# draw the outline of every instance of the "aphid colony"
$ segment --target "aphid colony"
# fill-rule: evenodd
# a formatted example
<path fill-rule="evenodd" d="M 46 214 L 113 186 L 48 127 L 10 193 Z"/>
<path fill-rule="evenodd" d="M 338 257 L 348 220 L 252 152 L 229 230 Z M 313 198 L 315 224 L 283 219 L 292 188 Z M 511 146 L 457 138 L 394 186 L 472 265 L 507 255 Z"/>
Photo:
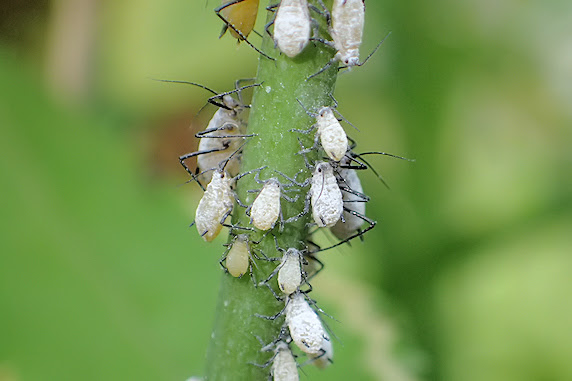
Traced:
<path fill-rule="evenodd" d="M 250 275 L 255 287 L 266 287 L 285 307 L 274 316 L 255 315 L 261 318 L 273 320 L 283 317 L 284 321 L 279 336 L 260 350 L 273 353 L 264 367 L 270 366 L 269 371 L 275 381 L 299 380 L 298 367 L 308 364 L 323 368 L 332 363 L 334 351 L 331 334 L 318 313 L 322 312 L 308 295 L 311 290 L 310 280 L 324 267 L 316 254 L 360 237 L 375 226 L 376 222 L 365 216 L 365 204 L 370 200 L 364 193 L 356 171 L 371 168 L 355 150 L 355 144 L 347 136 L 336 111 L 337 104 L 330 94 L 334 105 L 323 104 L 309 110 L 300 100 L 294 98 L 311 118 L 307 125 L 291 129 L 289 133 L 298 134 L 301 148 L 298 153 L 304 157 L 307 169 L 291 177 L 273 168 L 263 167 L 240 173 L 242 149 L 255 135 L 247 135 L 243 112 L 249 107 L 242 102 L 241 91 L 256 84 L 245 86 L 220 94 L 201 85 L 191 83 L 212 92 L 209 102 L 219 107 L 205 129 L 194 136 L 200 139 L 197 151 L 181 156 L 179 162 L 204 191 L 196 210 L 194 223 L 200 236 L 207 242 L 214 240 L 225 226 L 229 228 L 231 237 L 220 263 L 225 272 L 236 278 Z M 365 4 L 363 0 L 334 0 L 331 11 L 319 0 L 313 1 L 318 7 L 305 0 L 282 0 L 279 4 L 266 8 L 276 16 L 265 28 L 280 52 L 291 58 L 303 52 L 311 41 L 324 43 L 336 50 L 334 58 L 323 69 L 307 78 L 316 76 L 335 63 L 340 62 L 347 67 L 360 66 L 359 53 L 363 32 Z M 256 48 L 246 39 L 254 27 L 258 11 L 259 0 L 225 0 L 214 12 L 225 22 L 221 36 L 228 30 L 239 41 L 244 40 L 266 58 L 274 59 Z M 277 240 L 281 232 L 307 215 L 306 221 L 316 227 L 305 240 L 291 247 L 280 247 Z M 341 241 L 323 249 L 311 241 L 311 234 L 321 228 L 326 228 Z M 236 195 L 235 186 L 244 176 L 253 176 L 260 189 L 248 189 L 246 204 Z M 255 279 L 257 261 L 275 262 L 270 273 L 262 282 Z M 258 245 L 270 236 L 274 239 L 277 257 L 268 256 Z M 323 17 L 333 41 L 319 39 L 317 17 Z M 248 216 L 248 222 L 231 224 L 225 222 L 233 211 Z M 292 216 L 285 203 L 296 203 L 302 197 L 303 211 L 297 210 Z M 195 157 L 198 164 L 194 172 L 188 167 L 187 160 Z M 298 356 L 306 356 L 304 363 L 297 361 Z M 314 142 L 304 147 L 302 140 Z M 312 133 L 312 140 L 303 138 Z M 306 178 L 297 179 L 304 172 Z"/>

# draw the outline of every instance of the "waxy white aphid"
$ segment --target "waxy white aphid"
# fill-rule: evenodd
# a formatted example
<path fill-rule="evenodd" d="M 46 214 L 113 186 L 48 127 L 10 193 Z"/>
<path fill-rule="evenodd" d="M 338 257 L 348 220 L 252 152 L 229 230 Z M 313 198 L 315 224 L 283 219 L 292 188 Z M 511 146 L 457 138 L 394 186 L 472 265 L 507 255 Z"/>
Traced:
<path fill-rule="evenodd" d="M 257 228 L 263 231 L 269 230 L 274 226 L 280 215 L 281 211 L 280 199 L 281 197 L 281 187 L 279 182 L 276 178 L 268 179 L 259 194 L 254 201 L 250 210 L 251 223 Z"/>
<path fill-rule="evenodd" d="M 306 46 L 309 42 L 311 26 L 311 20 L 307 0 L 282 0 L 275 17 L 274 26 L 274 40 L 280 51 L 290 57 L 294 57 L 300 53 Z"/>
<path fill-rule="evenodd" d="M 314 355 L 309 355 L 312 364 L 321 369 L 325 368 L 333 362 L 334 351 L 333 348 L 333 344 L 330 338 L 327 333 L 325 333 L 322 344 L 321 353 Z"/>
<path fill-rule="evenodd" d="M 303 293 L 298 292 L 291 295 L 285 307 L 286 316 L 285 320 L 290 332 L 290 335 L 297 346 L 304 352 L 308 354 L 317 354 L 321 353 L 324 338 L 326 333 L 320 320 L 317 314 L 307 302 Z"/>
<path fill-rule="evenodd" d="M 219 234 L 222 228 L 222 224 L 226 218 L 232 211 L 234 204 L 234 194 L 231 187 L 235 179 L 224 170 L 219 169 L 214 171 L 212 177 L 196 210 L 195 223 L 198 231 L 205 241 L 210 242 Z"/>
<path fill-rule="evenodd" d="M 309 192 L 312 209 L 312 215 L 314 220 L 319 227 L 332 227 L 338 222 L 343 212 L 343 205 L 342 194 L 334 175 L 332 166 L 326 162 L 318 162 L 315 167 L 311 182 L 311 186 Z"/>
<path fill-rule="evenodd" d="M 302 262 L 301 254 L 296 248 L 289 248 L 283 255 L 282 261 L 279 267 L 277 279 L 279 287 L 285 294 L 289 295 L 295 292 L 302 283 L 303 279 L 302 268 L 301 266 Z"/>
<path fill-rule="evenodd" d="M 365 5 L 363 0 L 334 0 L 332 11 L 332 26 L 330 29 L 330 34 L 334 41 L 334 45 L 337 51 L 334 59 L 338 60 L 349 67 L 360 65 L 359 58 L 359 50 L 362 40 L 365 18 Z"/>
<path fill-rule="evenodd" d="M 233 242 L 232 241 L 231 247 L 226 256 L 225 265 L 226 268 L 233 277 L 242 277 L 248 270 L 250 266 L 250 249 L 247 235 L 243 234 L 237 236 Z"/>
<path fill-rule="evenodd" d="M 322 147 L 330 159 L 337 162 L 343 158 L 348 148 L 348 140 L 345 131 L 336 117 L 331 107 L 323 107 L 318 112 L 316 117 L 317 129 L 317 133 L 316 140 L 319 135 Z"/>
<path fill-rule="evenodd" d="M 288 345 L 284 341 L 280 341 L 276 346 L 275 355 L 272 366 L 271 371 L 274 381 L 298 381 L 299 378 L 296 361 Z"/>
<path fill-rule="evenodd" d="M 357 174 L 356 170 L 349 168 L 340 168 L 338 172 L 342 180 L 339 185 L 344 188 L 349 188 L 353 193 L 347 190 L 342 189 L 343 200 L 345 208 L 353 211 L 362 216 L 365 216 L 366 203 L 367 199 L 363 193 L 363 188 Z M 365 221 L 361 218 L 345 210 L 343 214 L 345 221 L 339 220 L 330 230 L 338 239 L 343 240 L 353 235 L 358 231 Z"/>

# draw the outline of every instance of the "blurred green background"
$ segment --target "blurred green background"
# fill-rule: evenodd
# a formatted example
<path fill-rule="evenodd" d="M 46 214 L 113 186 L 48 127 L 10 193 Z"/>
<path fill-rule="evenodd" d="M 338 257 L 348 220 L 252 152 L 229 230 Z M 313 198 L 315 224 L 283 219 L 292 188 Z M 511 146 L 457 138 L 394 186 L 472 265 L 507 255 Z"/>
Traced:
<path fill-rule="evenodd" d="M 362 131 L 352 133 L 360 151 L 381 150 L 417 159 L 415 164 L 379 156 L 370 160 L 390 184 L 387 190 L 370 172 L 362 175 L 365 190 L 372 198 L 367 214 L 379 223 L 364 241 L 322 254 L 328 269 L 314 280 L 315 297 L 336 320 L 328 323 L 337 335 L 335 365 L 322 372 L 306 367 L 302 380 L 572 380 L 572 1 L 447 1 L 432 2 L 368 1 L 363 57 L 391 30 L 392 34 L 367 65 L 340 76 L 336 93 L 340 112 Z M 152 1 L 42 0 L 3 0 L 0 18 L 0 166 L 2 226 L 0 230 L 0 381 L 61 380 L 180 380 L 202 374 L 217 294 L 222 238 L 207 245 L 188 227 L 201 194 L 198 187 L 188 184 L 176 157 L 197 148 L 193 133 L 203 128 L 214 108 L 197 115 L 208 94 L 196 88 L 155 82 L 151 78 L 179 79 L 199 82 L 221 91 L 232 88 L 234 79 L 255 76 L 257 55 L 244 44 L 238 47 L 228 36 L 218 41 L 221 24 L 211 11 L 218 4 L 195 0 Z"/>

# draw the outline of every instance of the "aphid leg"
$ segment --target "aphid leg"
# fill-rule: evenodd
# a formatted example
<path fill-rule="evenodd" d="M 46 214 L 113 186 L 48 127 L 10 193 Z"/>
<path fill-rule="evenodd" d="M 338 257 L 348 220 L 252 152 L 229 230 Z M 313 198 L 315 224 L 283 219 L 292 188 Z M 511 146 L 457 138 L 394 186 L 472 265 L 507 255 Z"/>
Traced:
<path fill-rule="evenodd" d="M 282 172 L 278 170 L 274 170 L 274 171 L 282 176 L 291 182 L 291 183 L 303 188 L 304 187 L 308 186 L 311 180 L 311 178 L 308 179 L 303 182 L 300 182 L 296 180 L 296 177 L 303 172 L 303 170 L 298 171 L 295 176 L 294 178 L 292 178 Z"/>
<path fill-rule="evenodd" d="M 261 86 L 261 83 L 257 83 L 249 85 L 248 85 L 236 88 L 233 90 L 228 91 L 223 93 L 217 93 L 206 101 L 216 106 L 221 107 L 225 109 L 230 110 L 228 106 L 224 105 L 224 103 L 220 103 L 215 101 L 218 99 L 222 100 L 225 95 L 229 95 L 235 93 L 237 93 L 239 98 L 240 103 L 242 104 L 241 95 L 241 91 L 248 88 Z"/>
<path fill-rule="evenodd" d="M 370 230 L 374 228 L 377 223 L 377 221 L 372 220 L 365 216 L 353 210 L 344 207 L 345 211 L 363 220 L 370 224 L 365 230 L 360 230 L 355 234 L 327 248 L 318 250 L 317 252 L 325 251 L 334 248 L 343 244 L 357 237 L 361 237 Z"/>
<path fill-rule="evenodd" d="M 305 256 L 309 258 L 313 261 L 317 262 L 320 266 L 321 267 L 314 272 L 314 273 L 309 276 L 308 275 L 307 281 L 309 281 L 313 278 L 320 272 L 322 271 L 325 266 L 323 262 L 320 261 L 317 257 L 312 254 L 308 254 Z"/>
<path fill-rule="evenodd" d="M 269 284 L 264 282 L 265 281 L 261 281 L 258 285 L 259 286 L 266 286 L 271 292 L 277 301 L 284 301 L 284 298 L 278 295 L 274 290 Z"/>
<path fill-rule="evenodd" d="M 325 16 L 328 26 L 331 26 L 331 15 L 328 9 L 325 5 L 322 0 L 317 0 L 318 4 L 322 7 L 322 10 L 318 10 L 314 5 L 310 4 L 310 8 L 323 16 Z"/>
<path fill-rule="evenodd" d="M 276 314 L 271 316 L 267 316 L 255 313 L 254 316 L 256 316 L 256 317 L 268 320 L 275 320 L 284 314 L 284 313 L 286 309 L 286 305 L 283 309 Z"/>
<path fill-rule="evenodd" d="M 258 171 L 258 172 L 268 167 L 269 166 L 264 166 L 257 168 L 243 173 L 238 175 L 234 178 L 234 181 L 238 181 L 239 180 L 243 177 L 250 174 Z"/>
<path fill-rule="evenodd" d="M 306 108 L 302 102 L 297 98 L 296 99 L 297 101 L 300 105 L 310 117 L 314 117 L 314 119 L 317 115 L 316 113 L 312 112 Z M 308 134 L 312 129 L 314 128 L 310 128 L 308 131 Z M 303 131 L 299 131 L 297 132 L 301 132 Z M 315 126 L 311 126 L 314 127 L 315 129 Z"/>
<path fill-rule="evenodd" d="M 305 200 L 305 203 L 303 211 L 296 215 L 287 219 L 285 222 L 285 224 L 289 224 L 288 223 L 297 221 L 300 218 L 309 212 L 310 206 L 310 201 L 309 192 L 308 195 Z"/>
<path fill-rule="evenodd" d="M 227 3 L 222 5 L 218 7 L 214 10 L 217 16 L 229 27 L 240 37 L 239 41 L 242 40 L 244 41 L 251 47 L 260 54 L 266 58 L 271 60 L 276 61 L 276 59 L 269 56 L 257 48 L 251 43 L 247 40 L 246 36 L 244 36 L 242 32 L 226 19 L 221 13 L 221 11 L 228 7 L 244 1 L 245 0 L 232 0 Z M 226 29 L 222 30 L 226 32 Z M 222 35 L 218 38 L 222 37 Z"/>

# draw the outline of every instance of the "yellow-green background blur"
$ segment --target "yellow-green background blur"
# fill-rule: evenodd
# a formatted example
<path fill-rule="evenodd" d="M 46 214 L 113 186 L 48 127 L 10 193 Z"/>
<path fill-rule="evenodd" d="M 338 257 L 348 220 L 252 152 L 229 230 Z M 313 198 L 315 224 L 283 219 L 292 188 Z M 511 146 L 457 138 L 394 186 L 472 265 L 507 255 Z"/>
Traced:
<path fill-rule="evenodd" d="M 357 151 L 381 150 L 417 159 L 415 164 L 384 157 L 369 158 L 391 186 L 388 190 L 369 172 L 361 174 L 365 190 L 371 197 L 367 214 L 379 222 L 364 240 L 323 254 L 327 269 L 315 279 L 313 296 L 337 321 L 325 318 L 337 334 L 335 365 L 322 372 L 305 366 L 301 380 L 424 380 L 487 381 L 572 380 L 572 3 L 568 0 L 536 1 L 373 1 L 368 1 L 362 58 L 391 30 L 391 35 L 367 65 L 340 76 L 336 92 L 340 112 L 362 132 L 345 127 L 359 144 Z M 197 81 L 220 91 L 232 89 L 234 79 L 254 77 L 258 56 L 246 45 L 239 46 L 228 36 L 218 40 L 221 24 L 204 0 L 40 1 L 3 0 L 0 15 L 0 331 L 0 380 L 180 380 L 202 374 L 220 276 L 219 259 L 225 237 L 207 245 L 189 225 L 202 192 L 193 184 L 178 186 L 188 180 L 176 157 L 197 148 L 193 133 L 203 128 L 215 108 L 210 107 L 195 117 L 209 95 L 201 89 L 152 81 L 156 78 Z M 326 245 L 331 239 L 325 234 L 317 239 Z"/>

